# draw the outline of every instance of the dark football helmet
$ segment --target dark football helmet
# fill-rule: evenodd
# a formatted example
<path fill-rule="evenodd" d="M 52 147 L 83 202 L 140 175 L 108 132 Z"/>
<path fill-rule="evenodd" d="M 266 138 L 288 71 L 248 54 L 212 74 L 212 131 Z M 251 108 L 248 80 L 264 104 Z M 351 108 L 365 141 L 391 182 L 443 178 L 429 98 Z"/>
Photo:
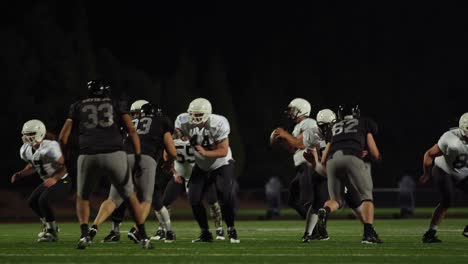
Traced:
<path fill-rule="evenodd" d="M 92 80 L 87 83 L 88 92 L 88 96 L 91 97 L 105 97 L 110 96 L 111 91 L 111 87 L 110 86 L 107 82 L 100 80 Z"/>
<path fill-rule="evenodd" d="M 356 104 L 341 104 L 343 105 L 339 105 L 337 113 L 338 119 L 338 120 L 342 120 L 347 116 L 351 116 L 354 118 L 359 118 L 360 116 L 360 110 L 358 105 Z"/>
<path fill-rule="evenodd" d="M 163 114 L 162 110 L 160 107 L 150 103 L 145 103 L 147 104 L 142 105 L 140 111 L 140 117 L 147 116 L 162 116 Z"/>

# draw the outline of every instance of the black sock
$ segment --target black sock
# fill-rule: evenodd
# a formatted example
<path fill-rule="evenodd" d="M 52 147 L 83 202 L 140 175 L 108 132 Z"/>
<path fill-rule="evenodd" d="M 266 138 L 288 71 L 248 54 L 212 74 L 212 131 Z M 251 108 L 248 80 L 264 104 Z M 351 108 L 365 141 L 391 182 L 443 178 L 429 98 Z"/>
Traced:
<path fill-rule="evenodd" d="M 372 234 L 373 228 L 372 224 L 366 223 L 364 223 L 364 233 L 365 235 L 369 235 Z"/>
<path fill-rule="evenodd" d="M 82 238 L 88 236 L 88 224 L 81 224 L 80 227 L 81 233 L 81 237 L 79 238 Z"/>
<path fill-rule="evenodd" d="M 93 223 L 92 228 L 98 230 L 98 226 L 94 224 Z"/>
<path fill-rule="evenodd" d="M 144 224 L 137 224 L 138 233 L 139 233 L 141 239 L 146 239 L 148 238 L 146 233 L 145 226 Z"/>
<path fill-rule="evenodd" d="M 324 208 L 328 216 L 329 213 L 330 215 L 331 210 L 328 206 L 325 206 Z"/>

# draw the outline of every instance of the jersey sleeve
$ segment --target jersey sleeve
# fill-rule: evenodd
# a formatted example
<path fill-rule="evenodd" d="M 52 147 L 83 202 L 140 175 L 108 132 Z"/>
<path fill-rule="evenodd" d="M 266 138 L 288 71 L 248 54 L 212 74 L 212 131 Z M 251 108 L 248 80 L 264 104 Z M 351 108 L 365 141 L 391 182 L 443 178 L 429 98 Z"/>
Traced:
<path fill-rule="evenodd" d="M 128 103 L 127 105 L 126 101 L 121 100 L 116 102 L 114 108 L 115 106 L 115 110 L 113 110 L 118 112 L 118 116 L 121 116 L 125 114 L 129 114 Z"/>
<path fill-rule="evenodd" d="M 59 143 L 56 141 L 51 141 L 47 152 L 47 155 L 52 158 L 52 159 L 56 161 L 59 160 L 62 155 L 61 149 Z"/>
<path fill-rule="evenodd" d="M 174 123 L 174 128 L 179 130 L 183 133 L 181 134 L 188 136 L 188 131 L 185 131 L 184 129 L 189 120 L 189 115 L 185 113 L 178 115 Z"/>
<path fill-rule="evenodd" d="M 21 148 L 20 149 L 20 158 L 26 162 L 29 162 L 27 157 L 26 154 L 27 146 L 28 146 L 27 144 L 23 144 Z"/>
<path fill-rule="evenodd" d="M 370 119 L 366 119 L 367 127 L 368 132 L 375 136 L 376 134 L 377 136 L 378 131 L 378 127 L 376 122 Z"/>
<path fill-rule="evenodd" d="M 304 131 L 306 130 L 318 128 L 317 123 L 314 119 L 310 118 L 306 119 L 303 125 L 302 130 Z"/>
<path fill-rule="evenodd" d="M 78 119 L 78 113 L 77 109 L 79 104 L 79 102 L 76 102 L 74 103 L 70 106 L 67 118 L 70 119 L 72 119 L 74 121 Z"/>
<path fill-rule="evenodd" d="M 220 118 L 217 123 L 216 121 L 215 127 L 214 140 L 217 142 L 219 142 L 227 138 L 229 138 L 228 137 L 230 133 L 230 126 L 228 120 L 224 117 L 220 116 Z"/>
<path fill-rule="evenodd" d="M 174 134 L 174 124 L 171 119 L 167 116 L 164 116 L 163 118 L 164 130 L 172 134 L 173 132 Z"/>
<path fill-rule="evenodd" d="M 450 132 L 447 132 L 442 135 L 437 144 L 442 152 L 445 154 L 447 154 L 449 146 L 448 141 L 449 143 Z"/>
<path fill-rule="evenodd" d="M 309 129 L 304 130 L 303 135 L 303 143 L 306 148 L 312 148 L 312 147 L 320 145 L 320 141 L 322 141 L 322 140 L 318 127 L 314 127 Z"/>

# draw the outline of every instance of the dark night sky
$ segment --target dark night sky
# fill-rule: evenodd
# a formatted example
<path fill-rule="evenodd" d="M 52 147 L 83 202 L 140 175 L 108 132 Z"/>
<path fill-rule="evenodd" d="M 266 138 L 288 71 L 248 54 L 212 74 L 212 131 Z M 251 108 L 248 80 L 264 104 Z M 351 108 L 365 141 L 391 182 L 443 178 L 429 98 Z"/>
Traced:
<path fill-rule="evenodd" d="M 53 46 L 56 35 L 75 36 L 74 41 L 82 44 L 80 36 L 85 36 L 95 56 L 93 65 L 83 62 L 77 69 L 95 68 L 100 75 L 109 76 L 111 72 L 139 72 L 155 90 L 131 88 L 137 81 L 121 81 L 117 87 L 131 100 L 146 97 L 162 105 L 172 119 L 185 110 L 191 99 L 204 95 L 212 101 L 215 112 L 230 117 L 236 134 L 234 152 L 235 157 L 241 157 L 239 163 L 242 170 L 238 172 L 241 188 L 260 188 L 271 174 L 286 174 L 291 172 L 290 158 L 271 151 L 267 145 L 268 137 L 282 111 L 294 97 L 303 97 L 311 102 L 313 115 L 322 108 L 335 108 L 338 104 L 350 101 L 359 103 L 363 115 L 373 117 L 379 125 L 377 140 L 384 157 L 384 163 L 375 169 L 375 186 L 380 187 L 393 187 L 404 169 L 413 169 L 419 175 L 424 151 L 437 141 L 438 137 L 449 127 L 457 124 L 458 117 L 466 111 L 468 44 L 466 9 L 448 4 L 434 6 L 413 4 L 401 6 L 379 3 L 368 4 L 358 3 L 337 4 L 326 1 L 315 3 L 246 4 L 242 5 L 186 3 L 164 3 L 128 1 L 121 4 L 72 1 L 66 5 L 56 0 L 43 5 L 53 25 L 59 26 L 58 33 L 35 34 L 37 16 L 30 16 L 38 6 L 25 1 L 3 7 L 4 21 L 1 33 L 25 36 L 24 41 L 30 55 L 40 57 L 37 76 L 47 87 L 33 80 L 29 85 L 18 85 L 18 80 L 11 77 L 19 70 L 11 66 L 13 59 L 8 56 L 8 51 L 2 46 L 1 57 L 5 83 L 13 89 L 26 86 L 24 94 L 9 93 L 9 108 L 24 95 L 35 91 L 32 97 L 50 93 L 61 93 L 61 80 L 70 81 L 65 77 L 53 79 L 48 66 L 48 59 L 41 52 L 55 53 L 43 47 Z M 23 122 L 33 117 L 34 109 L 24 102 L 25 111 L 13 120 L 7 119 L 13 137 L 19 138 L 8 148 L 11 161 L 22 167 L 16 152 L 20 145 L 20 130 Z M 51 125 L 57 133 L 74 97 L 70 96 L 55 106 L 62 111 Z M 85 70 L 75 79 L 83 80 L 94 76 Z M 16 168 L 4 167 L 10 176 Z M 75 88 L 67 88 L 75 97 L 78 92 Z M 179 90 L 180 82 L 187 87 Z M 42 103 L 52 100 L 45 96 Z M 69 87 L 81 87 L 76 82 Z"/>

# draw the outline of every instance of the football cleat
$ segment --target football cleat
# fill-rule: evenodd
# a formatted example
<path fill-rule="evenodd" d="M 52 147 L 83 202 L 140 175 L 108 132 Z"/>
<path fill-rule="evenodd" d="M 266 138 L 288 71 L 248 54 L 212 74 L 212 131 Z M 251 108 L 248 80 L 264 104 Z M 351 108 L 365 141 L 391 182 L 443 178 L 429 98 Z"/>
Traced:
<path fill-rule="evenodd" d="M 192 240 L 192 243 L 205 242 L 213 242 L 213 237 L 211 233 L 212 232 L 206 231 L 202 231 L 197 239 Z"/>
<path fill-rule="evenodd" d="M 239 241 L 237 234 L 236 229 L 232 228 L 233 229 L 228 229 L 228 231 L 227 231 L 230 242 L 231 243 L 240 243 L 240 239 Z"/>
<path fill-rule="evenodd" d="M 462 234 L 464 236 L 468 238 L 468 225 L 466 225 Z"/>
<path fill-rule="evenodd" d="M 116 232 L 113 230 L 109 231 L 111 232 L 100 242 L 107 243 L 117 242 L 120 241 L 120 232 Z"/>
<path fill-rule="evenodd" d="M 376 235 L 364 235 L 362 240 L 361 243 L 364 244 L 380 244 L 384 242 L 375 234 Z"/>
<path fill-rule="evenodd" d="M 174 232 L 172 231 L 166 231 L 165 239 L 164 242 L 166 243 L 170 243 L 175 242 L 176 238 L 176 236 Z"/>
<path fill-rule="evenodd" d="M 324 208 L 320 208 L 318 211 L 318 219 L 316 228 L 317 230 L 318 236 L 318 240 L 329 240 L 329 237 L 326 228 L 326 216 L 327 214 L 325 209 Z"/>
<path fill-rule="evenodd" d="M 80 238 L 79 242 L 77 246 L 77 249 L 84 249 L 89 246 L 90 246 L 91 242 L 91 240 L 89 236 L 84 237 Z"/>
<path fill-rule="evenodd" d="M 43 224 L 43 226 L 42 231 L 38 233 L 37 237 L 40 238 L 46 234 L 47 233 L 47 229 L 46 225 Z"/>
<path fill-rule="evenodd" d="M 150 238 L 152 240 L 164 240 L 165 238 L 165 233 L 163 229 L 158 229 L 155 234 L 155 235 Z"/>
<path fill-rule="evenodd" d="M 139 234 L 135 227 L 132 227 L 128 232 L 127 237 L 132 241 L 135 243 L 140 243 L 141 238 L 140 240 Z"/>
<path fill-rule="evenodd" d="M 38 238 L 37 242 L 54 242 L 58 241 L 58 236 L 56 232 L 46 232 L 42 237 Z"/>
<path fill-rule="evenodd" d="M 220 229 L 217 229 L 216 232 L 216 240 L 225 240 L 224 233 L 224 231 L 221 227 Z"/>
<path fill-rule="evenodd" d="M 303 237 L 302 235 L 302 239 L 301 237 L 303 243 L 307 243 L 311 241 L 312 239 L 312 235 L 310 235 L 306 232 L 304 232 Z"/>
<path fill-rule="evenodd" d="M 94 225 L 90 228 L 89 229 L 88 234 L 91 240 L 92 241 L 96 235 L 97 233 L 97 227 L 94 226 Z"/>
<path fill-rule="evenodd" d="M 154 248 L 153 244 L 152 244 L 150 239 L 142 239 L 144 240 L 140 240 L 139 242 L 142 248 L 145 249 L 152 249 Z"/>
<path fill-rule="evenodd" d="M 443 241 L 439 239 L 435 235 L 436 232 L 432 230 L 428 230 L 423 236 L 422 241 L 424 243 L 439 243 Z"/>

